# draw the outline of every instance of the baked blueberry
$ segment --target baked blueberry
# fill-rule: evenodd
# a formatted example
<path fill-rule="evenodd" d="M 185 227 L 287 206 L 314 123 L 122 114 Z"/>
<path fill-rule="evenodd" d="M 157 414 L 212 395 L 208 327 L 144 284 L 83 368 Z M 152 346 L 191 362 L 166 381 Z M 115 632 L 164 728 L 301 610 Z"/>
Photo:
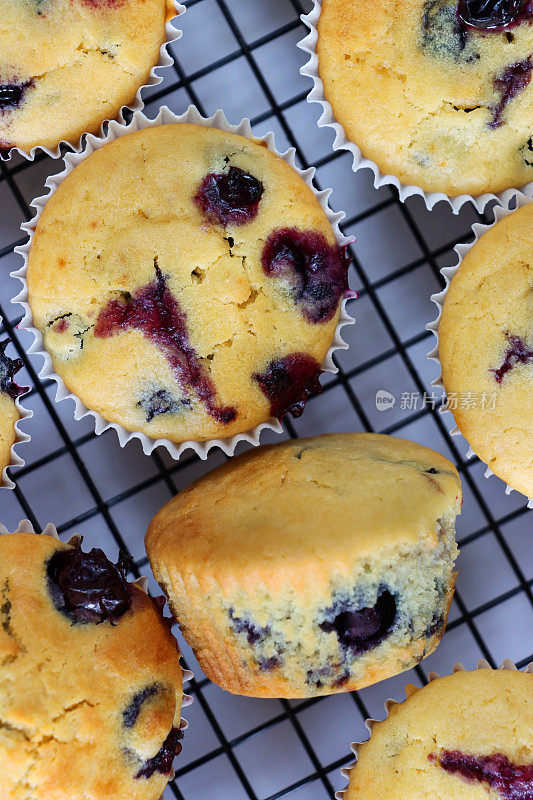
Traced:
<path fill-rule="evenodd" d="M 309 322 L 323 323 L 332 319 L 338 308 L 340 300 L 348 290 L 348 274 L 349 258 L 346 252 L 336 245 L 330 245 L 321 233 L 285 228 L 273 232 L 267 240 L 262 253 L 262 266 L 266 275 L 288 282 L 295 303 L 300 306 L 303 314 Z"/>
<path fill-rule="evenodd" d="M 533 763 L 524 765 L 512 763 L 506 755 L 497 752 L 487 756 L 480 756 L 462 752 L 458 750 L 442 750 L 438 755 L 433 753 L 428 756 L 429 760 L 440 765 L 443 769 L 450 773 L 459 775 L 468 782 L 478 782 L 486 784 L 506 800 L 533 800 Z"/>
<path fill-rule="evenodd" d="M 372 606 L 355 609 L 351 602 L 344 600 L 338 601 L 325 612 L 324 619 L 319 626 L 326 633 L 335 632 L 342 647 L 349 649 L 356 655 L 365 652 L 381 643 L 392 630 L 397 617 L 396 598 L 387 590 L 383 590 L 378 596 L 376 603 Z"/>
<path fill-rule="evenodd" d="M 114 566 L 100 549 L 94 548 L 88 553 L 83 552 L 80 545 L 66 549 L 57 550 L 48 562 L 47 571 L 49 590 L 56 608 L 76 623 L 101 623 L 105 621 L 116 623 L 130 608 L 131 600 L 129 584 L 126 579 L 126 567 L 123 561 Z"/>
<path fill-rule="evenodd" d="M 270 404 L 271 415 L 280 419 L 289 412 L 295 417 L 301 416 L 308 398 L 312 395 L 322 393 L 322 388 L 318 379 L 321 373 L 320 367 L 312 357 L 304 354 L 294 353 L 271 362 L 262 374 L 254 374 L 253 379 L 257 381 Z"/>
<path fill-rule="evenodd" d="M 533 349 L 528 346 L 523 339 L 518 336 L 507 333 L 506 336 L 509 342 L 509 345 L 505 353 L 503 363 L 497 368 L 491 369 L 497 383 L 501 384 L 506 374 L 519 364 L 524 364 L 533 363 Z"/>
<path fill-rule="evenodd" d="M 169 733 L 158 753 L 152 758 L 147 760 L 135 776 L 138 779 L 144 778 L 147 779 L 151 778 L 155 772 L 167 775 L 171 773 L 174 759 L 178 756 L 182 749 L 181 740 L 183 737 L 183 733 L 181 729 L 173 727 Z"/>
<path fill-rule="evenodd" d="M 187 407 L 191 407 L 191 400 L 187 398 L 181 398 L 178 400 L 167 390 L 163 388 L 144 394 L 137 404 L 145 414 L 148 423 L 156 416 L 169 413 L 175 414 Z"/>
<path fill-rule="evenodd" d="M 0 391 L 6 393 L 14 400 L 28 391 L 28 387 L 20 387 L 14 381 L 15 374 L 23 367 L 23 363 L 21 359 L 12 359 L 7 356 L 5 352 L 10 340 L 5 340 L 0 343 Z"/>
<path fill-rule="evenodd" d="M 503 116 L 504 111 L 509 102 L 518 94 L 526 88 L 530 81 L 533 67 L 533 62 L 531 56 L 512 64 L 505 68 L 493 81 L 495 90 L 500 94 L 500 100 L 492 109 L 492 118 L 489 124 L 491 128 L 496 128 L 502 125 L 504 121 Z"/>
<path fill-rule="evenodd" d="M 155 280 L 132 293 L 124 293 L 120 299 L 112 299 L 100 310 L 94 330 L 95 337 L 109 337 L 131 328 L 139 330 L 158 347 L 168 360 L 180 385 L 192 388 L 196 393 L 210 415 L 218 421 L 227 424 L 235 419 L 237 412 L 233 406 L 221 407 L 216 402 L 216 388 L 190 343 L 186 317 L 178 302 L 167 286 L 167 278 L 162 273 L 155 259 L 154 266 L 156 275 Z"/>
<path fill-rule="evenodd" d="M 18 83 L 0 84 L 0 114 L 18 107 L 22 101 L 28 88 L 34 85 L 32 80 L 20 84 Z"/>
<path fill-rule="evenodd" d="M 529 21 L 533 16 L 533 0 L 458 0 L 457 13 L 460 20 L 465 26 L 482 31 L 495 32 L 503 31 L 513 27 L 523 21 Z"/>
<path fill-rule="evenodd" d="M 263 627 L 256 625 L 248 618 L 234 616 L 234 609 L 230 607 L 229 613 L 234 630 L 238 633 L 245 633 L 247 638 L 248 644 L 253 645 L 263 642 L 270 631 L 269 626 Z"/>
<path fill-rule="evenodd" d="M 231 166 L 226 173 L 209 173 L 203 180 L 194 198 L 196 204 L 210 220 L 224 225 L 233 224 L 243 224 L 254 219 L 257 214 L 259 205 L 264 189 L 263 184 L 252 175 L 235 166 Z"/>
<path fill-rule="evenodd" d="M 153 684 L 146 687 L 135 694 L 127 707 L 123 710 L 123 723 L 126 728 L 130 728 L 134 726 L 139 716 L 143 704 L 148 700 L 158 694 L 159 688 L 157 684 Z"/>

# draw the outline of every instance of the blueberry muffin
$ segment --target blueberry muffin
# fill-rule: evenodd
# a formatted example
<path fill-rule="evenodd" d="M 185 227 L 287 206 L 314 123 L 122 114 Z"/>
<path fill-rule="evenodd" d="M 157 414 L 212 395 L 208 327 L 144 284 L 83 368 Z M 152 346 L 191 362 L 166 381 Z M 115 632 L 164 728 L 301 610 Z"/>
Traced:
<path fill-rule="evenodd" d="M 122 106 L 132 102 L 138 89 L 147 81 L 151 68 L 158 63 L 160 46 L 165 42 L 165 22 L 176 14 L 171 0 L 3 0 L 0 30 L 0 149 L 5 153 L 13 146 L 27 152 L 37 145 L 53 149 L 63 140 L 76 145 L 83 132 L 97 133 L 103 121 L 117 116 Z"/>
<path fill-rule="evenodd" d="M 19 533 L 0 536 L 0 794 L 3 800 L 117 800 L 158 800 L 168 780 L 174 757 L 181 748 L 180 712 L 182 696 L 182 677 L 177 646 L 155 603 L 136 585 L 126 582 L 124 564 L 113 565 L 99 548 L 83 553 L 79 538 L 66 545 L 47 535 Z"/>
<path fill-rule="evenodd" d="M 421 689 L 410 685 L 406 687 L 407 701 L 391 706 L 386 721 L 374 723 L 370 739 L 358 747 L 358 762 L 350 772 L 349 786 L 344 794 L 344 800 L 484 800 L 530 800 L 533 796 L 533 675 L 510 670 L 479 669 L 473 672 L 459 671 L 450 676 L 433 680 Z"/>
<path fill-rule="evenodd" d="M 391 174 L 406 184 L 414 184 L 426 191 L 440 191 L 452 196 L 466 193 L 474 195 L 520 187 L 533 180 L 533 84 L 530 80 L 533 66 L 533 8 L 530 0 L 382 0 L 323 0 L 318 32 L 319 73 L 336 120 L 343 125 L 347 137 L 360 147 L 364 156 L 376 162 L 381 172 Z"/>
<path fill-rule="evenodd" d="M 164 506 L 151 522 L 145 542 L 153 572 L 167 595 L 177 621 L 207 675 L 223 688 L 235 693 L 261 697 L 302 697 L 358 689 L 413 666 L 435 649 L 443 633 L 455 581 L 453 566 L 457 553 L 453 525 L 461 503 L 461 486 L 456 470 L 442 455 L 412 442 L 376 434 L 338 434 L 291 441 L 246 453 L 199 480 Z"/>
<path fill-rule="evenodd" d="M 466 255 L 452 280 L 445 298 L 439 329 L 439 356 L 442 367 L 442 378 L 448 396 L 454 399 L 452 410 L 458 427 L 476 454 L 511 487 L 533 498 L 533 237 L 533 202 L 503 218 L 486 231 Z"/>
<path fill-rule="evenodd" d="M 27 276 L 31 310 L 57 373 L 88 408 L 129 430 L 177 442 L 225 437 L 246 431 L 270 418 L 301 413 L 308 393 L 320 390 L 319 369 L 335 335 L 341 300 L 347 289 L 347 262 L 320 203 L 299 175 L 283 160 L 259 142 L 210 128 L 185 123 L 148 128 L 113 141 L 80 163 L 50 198 L 38 223 L 31 248 Z"/>
<path fill-rule="evenodd" d="M 14 382 L 14 377 L 23 365 L 21 359 L 12 359 L 7 356 L 5 351 L 10 341 L 6 340 L 0 343 L 0 487 L 3 470 L 11 463 L 11 448 L 16 442 L 15 424 L 19 421 L 21 416 L 14 401 L 28 390 L 19 386 Z"/>

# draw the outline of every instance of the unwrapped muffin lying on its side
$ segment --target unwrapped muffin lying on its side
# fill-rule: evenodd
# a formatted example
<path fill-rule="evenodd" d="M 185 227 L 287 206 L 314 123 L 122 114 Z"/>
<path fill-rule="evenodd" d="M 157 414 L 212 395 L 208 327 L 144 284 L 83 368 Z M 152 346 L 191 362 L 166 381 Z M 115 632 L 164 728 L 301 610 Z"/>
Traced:
<path fill-rule="evenodd" d="M 455 467 L 440 454 L 414 443 L 376 434 L 339 434 L 292 441 L 245 454 L 209 474 L 171 500 L 151 521 L 145 542 L 154 574 L 168 596 L 177 621 L 207 675 L 225 689 L 238 694 L 263 697 L 300 697 L 358 689 L 412 667 L 435 649 L 443 633 L 455 583 L 454 563 L 457 553 L 453 525 L 461 504 L 461 485 Z"/>

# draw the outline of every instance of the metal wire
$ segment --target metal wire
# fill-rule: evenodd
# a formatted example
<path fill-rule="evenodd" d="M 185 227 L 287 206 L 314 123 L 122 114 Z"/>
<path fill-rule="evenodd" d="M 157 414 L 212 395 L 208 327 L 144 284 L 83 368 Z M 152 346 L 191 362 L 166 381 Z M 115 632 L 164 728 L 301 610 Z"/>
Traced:
<path fill-rule="evenodd" d="M 197 678 L 188 689 L 202 709 L 219 743 L 208 752 L 183 766 L 177 761 L 176 777 L 167 791 L 180 800 L 186 800 L 179 787 L 183 776 L 226 754 L 245 795 L 252 800 L 273 800 L 286 797 L 299 788 L 318 781 L 331 798 L 334 790 L 329 774 L 351 760 L 346 742 L 346 754 L 331 763 L 323 763 L 316 752 L 301 721 L 304 710 L 322 702 L 324 698 L 312 698 L 296 705 L 281 701 L 281 712 L 233 739 L 228 739 L 206 696 L 207 678 Z M 47 391 L 51 383 L 38 380 L 34 361 L 28 357 L 16 333 L 17 319 L 9 318 L 6 308 L 0 307 L 0 313 L 4 321 L 2 333 L 9 336 L 18 355 L 23 359 L 32 387 L 24 402 L 37 394 L 50 417 L 62 444 L 45 455 L 31 461 L 31 445 L 22 454 L 29 462 L 14 474 L 17 484 L 14 493 L 24 513 L 38 531 L 42 528 L 32 505 L 32 497 L 24 489 L 24 478 L 44 467 L 54 468 L 54 462 L 63 455 L 69 455 L 90 496 L 92 505 L 58 526 L 60 535 L 78 527 L 82 532 L 84 524 L 100 515 L 107 525 L 116 546 L 128 552 L 127 543 L 111 512 L 117 505 L 162 482 L 172 495 L 178 492 L 176 480 L 181 472 L 197 462 L 197 456 L 187 456 L 171 464 L 156 451 L 151 456 L 155 473 L 107 500 L 103 498 L 80 452 L 80 448 L 96 438 L 93 432 L 72 436 L 59 415 L 58 408 Z M 369 370 L 388 359 L 399 357 L 420 394 L 428 390 L 419 376 L 410 352 L 413 347 L 423 343 L 430 350 L 431 336 L 426 330 L 404 340 L 398 333 L 379 295 L 379 290 L 427 263 L 440 283 L 438 260 L 469 235 L 469 225 L 466 221 L 461 235 L 434 249 L 429 248 L 409 206 L 400 202 L 393 189 L 387 198 L 376 195 L 376 203 L 343 222 L 342 229 L 347 229 L 391 207 L 397 208 L 423 255 L 374 281 L 358 260 L 357 248 L 352 248 L 353 270 L 352 282 L 360 289 L 360 296 L 370 299 L 374 313 L 393 344 L 379 353 L 345 372 L 339 365 L 339 373 L 324 386 L 324 396 L 341 386 L 347 402 L 354 408 L 364 430 L 373 431 L 372 422 L 357 394 L 357 380 Z M 209 75 L 215 80 L 217 71 L 241 58 L 247 63 L 268 103 L 268 109 L 252 119 L 252 126 L 275 121 L 295 151 L 301 166 L 322 168 L 343 156 L 333 151 L 312 164 L 308 163 L 303 149 L 288 120 L 287 112 L 306 98 L 305 90 L 281 103 L 277 102 L 257 58 L 258 49 L 293 31 L 304 36 L 306 29 L 298 17 L 309 8 L 298 0 L 286 0 L 293 9 L 293 18 L 275 30 L 250 42 L 246 40 L 233 13 L 231 0 L 183 0 L 189 9 L 202 3 L 215 5 L 237 44 L 232 52 L 189 75 L 180 63 L 178 42 L 175 51 L 174 77 L 152 93 L 149 100 L 150 105 L 164 104 L 172 93 L 183 90 L 188 101 L 196 105 L 202 114 L 207 114 L 194 84 Z M 465 545 L 492 533 L 499 544 L 514 575 L 514 587 L 470 610 L 456 591 L 455 600 L 459 613 L 448 625 L 448 633 L 463 624 L 469 629 L 481 654 L 495 667 L 489 647 L 481 633 L 477 622 L 481 614 L 524 592 L 533 609 L 533 579 L 527 578 L 502 533 L 502 526 L 528 513 L 524 505 L 494 516 L 470 471 L 477 458 L 465 459 L 448 431 L 438 407 L 427 405 L 379 431 L 392 434 L 430 415 L 448 446 L 462 478 L 482 512 L 483 524 L 466 535 L 460 544 Z M 273 794 L 259 797 L 254 790 L 246 769 L 234 752 L 237 747 L 258 734 L 286 722 L 292 726 L 312 765 L 307 774 Z M 41 169 L 46 158 L 41 155 L 33 163 L 22 160 L 0 164 L 0 182 L 8 185 L 24 218 L 29 220 L 32 215 L 21 188 L 27 170 Z M 12 249 L 25 241 L 17 228 L 9 232 L 13 239 L 0 247 L 0 256 L 13 270 L 18 263 Z M 359 693 L 346 694 L 346 702 L 352 702 L 357 716 L 364 719 L 370 715 Z M 136 576 L 147 565 L 147 558 L 142 558 L 133 565 Z M 294 424 L 287 419 L 284 424 L 289 436 L 296 436 Z M 423 668 L 417 667 L 418 678 L 425 680 Z M 522 666 L 533 659 L 532 654 L 517 664 Z"/>

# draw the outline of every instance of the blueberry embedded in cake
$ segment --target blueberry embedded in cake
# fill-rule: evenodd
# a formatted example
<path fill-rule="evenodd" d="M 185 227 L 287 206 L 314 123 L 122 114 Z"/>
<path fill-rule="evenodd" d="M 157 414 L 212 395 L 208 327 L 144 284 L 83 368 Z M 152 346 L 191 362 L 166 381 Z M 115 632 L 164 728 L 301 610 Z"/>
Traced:
<path fill-rule="evenodd" d="M 322 393 L 322 387 L 318 379 L 321 373 L 320 365 L 311 357 L 301 353 L 295 353 L 276 359 L 269 364 L 263 373 L 255 373 L 252 378 L 258 383 L 263 393 L 269 402 L 271 415 L 280 419 L 290 412 L 294 418 L 300 417 L 310 396 Z"/>
<path fill-rule="evenodd" d="M 506 337 L 509 343 L 505 353 L 503 361 L 499 367 L 490 369 L 498 385 L 502 383 L 506 374 L 519 364 L 525 365 L 533 363 L 533 349 L 529 347 L 521 337 L 514 335 L 507 332 Z"/>
<path fill-rule="evenodd" d="M 533 800 L 533 763 L 524 765 L 512 763 L 506 755 L 497 752 L 487 756 L 474 755 L 456 750 L 443 750 L 438 754 L 432 753 L 427 757 L 432 763 L 440 765 L 446 772 L 459 776 L 468 783 L 482 783 L 494 790 L 505 800 Z"/>
<path fill-rule="evenodd" d="M 20 106 L 24 99 L 27 91 L 35 85 L 33 79 L 22 83 L 14 83 L 0 84 L 0 114 L 12 111 Z"/>
<path fill-rule="evenodd" d="M 274 231 L 267 240 L 262 253 L 262 266 L 266 275 L 284 282 L 289 286 L 292 298 L 309 322 L 317 324 L 331 320 L 338 308 L 340 301 L 348 291 L 348 268 L 350 260 L 346 250 L 336 245 L 330 245 L 322 234 L 315 232 L 286 228 Z"/>
<path fill-rule="evenodd" d="M 504 123 L 504 112 L 508 104 L 521 92 L 529 85 L 533 67 L 533 62 L 532 57 L 528 57 L 508 66 L 499 74 L 494 78 L 493 82 L 495 90 L 499 93 L 500 99 L 496 105 L 491 109 L 492 113 L 492 118 L 489 124 L 492 129 L 497 128 Z"/>
<path fill-rule="evenodd" d="M 192 388 L 211 416 L 218 421 L 226 424 L 233 421 L 237 414 L 237 410 L 231 406 L 222 407 L 216 403 L 216 388 L 196 354 L 190 343 L 186 316 L 167 285 L 167 279 L 159 267 L 155 258 L 154 265 L 156 275 L 155 280 L 131 294 L 126 292 L 122 298 L 110 300 L 99 313 L 94 330 L 94 337 L 106 338 L 128 329 L 139 330 L 162 351 L 169 362 L 180 385 Z M 154 413 L 147 421 L 153 419 Z"/>
<path fill-rule="evenodd" d="M 531 22 L 533 18 L 533 4 L 531 0 L 458 0 L 457 13 L 461 22 L 468 28 L 486 32 L 501 32 L 509 29 L 524 22 Z"/>
<path fill-rule="evenodd" d="M 235 166 L 230 166 L 226 173 L 209 173 L 203 180 L 193 200 L 210 221 L 226 226 L 230 224 L 242 225 L 253 220 L 257 216 L 259 204 L 264 190 L 263 184 L 252 175 Z"/>
<path fill-rule="evenodd" d="M 5 340 L 0 343 L 0 391 L 6 393 L 13 401 L 28 391 L 28 387 L 21 387 L 16 384 L 13 377 L 22 369 L 23 363 L 20 358 L 12 359 L 7 356 L 5 352 L 10 340 Z"/>
<path fill-rule="evenodd" d="M 120 559 L 117 565 L 113 565 L 99 548 L 94 548 L 88 553 L 82 552 L 81 545 L 69 548 L 57 550 L 47 564 L 48 587 L 56 609 L 76 623 L 101 623 L 105 621 L 116 623 L 122 615 L 129 611 L 131 603 L 130 587 L 126 579 L 126 568 L 124 560 Z"/>

